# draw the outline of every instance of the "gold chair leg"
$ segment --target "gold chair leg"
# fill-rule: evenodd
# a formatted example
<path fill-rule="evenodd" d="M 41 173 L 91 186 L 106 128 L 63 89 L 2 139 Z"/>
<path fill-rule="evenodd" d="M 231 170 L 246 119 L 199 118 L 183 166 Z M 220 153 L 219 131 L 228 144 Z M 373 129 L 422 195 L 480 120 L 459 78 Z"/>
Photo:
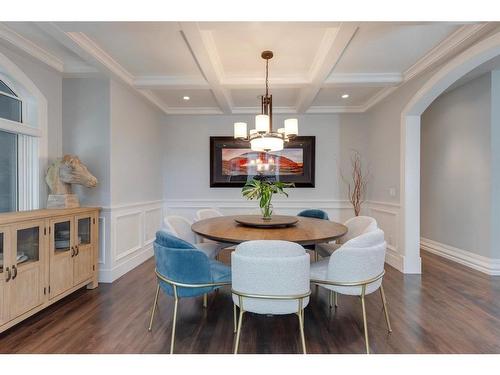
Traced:
<path fill-rule="evenodd" d="M 172 334 L 171 341 L 170 354 L 173 354 L 174 348 L 175 338 L 176 326 L 176 322 L 178 306 L 178 300 L 176 287 L 174 284 L 174 295 L 175 299 L 174 306 L 174 310 L 172 326 Z"/>
<path fill-rule="evenodd" d="M 384 290 L 382 284 L 380 287 L 380 293 L 382 300 L 383 304 L 383 308 L 388 331 L 390 334 L 392 331 L 388 312 L 386 299 Z"/>
<path fill-rule="evenodd" d="M 301 339 L 302 344 L 303 354 L 307 354 L 306 347 L 304 331 L 304 310 L 302 307 L 303 303 L 301 298 L 299 304 L 299 309 L 297 314 L 299 319 L 299 327 Z"/>
<path fill-rule="evenodd" d="M 236 339 L 235 345 L 234 354 L 237 354 L 238 352 L 239 343 L 241 332 L 242 323 L 243 319 L 244 310 L 243 309 L 242 298 L 243 297 L 239 296 L 239 306 L 240 310 L 238 323 Z"/>
<path fill-rule="evenodd" d="M 209 295 L 205 294 L 203 296 L 203 308 L 207 308 L 208 296 Z"/>
<path fill-rule="evenodd" d="M 157 284 L 157 287 L 153 305 L 151 315 L 150 322 L 149 326 L 148 331 L 151 331 L 154 317 L 157 306 L 159 292 L 160 286 L 161 285 Z"/>
<path fill-rule="evenodd" d="M 338 306 L 338 293 L 336 292 L 334 292 L 334 305 L 336 309 Z"/>
<path fill-rule="evenodd" d="M 235 303 L 233 303 L 233 314 L 234 328 L 233 333 L 236 333 L 237 331 L 237 327 L 238 323 L 237 318 L 237 307 Z"/>
<path fill-rule="evenodd" d="M 370 353 L 369 344 L 368 330 L 366 314 L 365 299 L 365 297 L 366 285 L 363 285 L 362 288 L 361 300 L 363 317 L 364 333 L 365 337 L 366 353 L 368 354 Z"/>

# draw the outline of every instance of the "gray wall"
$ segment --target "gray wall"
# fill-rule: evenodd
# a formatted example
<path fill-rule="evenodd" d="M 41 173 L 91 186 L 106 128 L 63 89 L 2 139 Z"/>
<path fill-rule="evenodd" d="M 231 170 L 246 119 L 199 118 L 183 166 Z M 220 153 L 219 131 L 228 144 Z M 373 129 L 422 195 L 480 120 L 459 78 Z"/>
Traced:
<path fill-rule="evenodd" d="M 252 129 L 255 117 L 247 115 L 206 115 L 204 116 L 165 116 L 164 125 L 162 129 L 164 192 L 165 199 L 241 199 L 241 188 L 209 188 L 209 136 L 232 136 L 234 121 L 246 121 Z M 290 199 L 307 200 L 346 199 L 345 188 L 339 178 L 338 164 L 347 172 L 350 166 L 349 158 L 351 149 L 357 149 L 362 155 L 366 155 L 368 127 L 365 116 L 361 114 L 348 114 L 344 115 L 308 115 L 296 116 L 299 120 L 299 135 L 316 135 L 316 187 L 290 189 Z M 279 123 L 291 115 L 275 115 L 274 122 Z"/>
<path fill-rule="evenodd" d="M 68 78 L 63 80 L 63 108 L 62 112 L 63 124 L 63 154 L 76 154 L 97 178 L 99 183 L 97 187 L 90 189 L 79 186 L 74 187 L 75 193 L 79 195 L 82 205 L 109 206 L 111 203 L 110 194 L 111 177 L 110 170 L 110 84 L 108 79 L 90 78 Z"/>
<path fill-rule="evenodd" d="M 110 149 L 111 153 L 111 205 L 117 205 L 129 203 L 138 203 L 159 200 L 163 198 L 161 168 L 162 153 L 164 148 L 161 141 L 162 113 L 155 107 L 129 88 L 119 83 L 111 81 L 110 91 L 111 137 Z"/>
<path fill-rule="evenodd" d="M 491 115 L 490 74 L 486 74 L 453 90 L 442 95 L 431 104 L 421 117 L 421 236 L 441 243 L 484 256 L 490 256 L 490 163 Z"/>

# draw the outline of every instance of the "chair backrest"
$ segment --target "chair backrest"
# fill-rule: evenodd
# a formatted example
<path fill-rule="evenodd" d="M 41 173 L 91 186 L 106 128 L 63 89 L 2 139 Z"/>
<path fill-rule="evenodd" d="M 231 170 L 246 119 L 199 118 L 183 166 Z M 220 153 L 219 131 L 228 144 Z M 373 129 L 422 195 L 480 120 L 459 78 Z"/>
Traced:
<path fill-rule="evenodd" d="M 214 208 L 210 208 L 208 209 L 201 209 L 197 211 L 196 215 L 196 219 L 197 221 L 211 218 L 223 216 L 223 214 L 218 210 Z"/>
<path fill-rule="evenodd" d="M 350 240 L 361 235 L 377 229 L 378 228 L 377 221 L 373 217 L 365 216 L 355 216 L 355 217 L 348 219 L 344 224 L 348 229 L 347 233 L 342 237 L 338 241 L 338 243 L 345 243 Z"/>
<path fill-rule="evenodd" d="M 325 220 L 329 220 L 328 214 L 324 211 L 319 209 L 307 209 L 298 213 L 297 216 L 313 218 L 321 219 Z"/>
<path fill-rule="evenodd" d="M 292 242 L 271 240 L 269 241 L 260 240 L 245 242 L 237 246 L 235 251 L 231 255 L 232 279 L 232 289 L 240 292 L 250 294 L 280 296 L 298 295 L 306 293 L 310 290 L 309 280 L 310 258 L 302 246 Z M 297 300 L 267 300 L 251 298 L 243 298 L 243 310 L 263 314 L 290 314 L 298 311 L 299 304 Z M 233 301 L 239 306 L 239 297 L 233 294 Z M 303 305 L 304 308 L 310 299 L 306 298 Z"/>
<path fill-rule="evenodd" d="M 211 276 L 209 260 L 205 253 L 197 249 L 189 243 L 167 232 L 159 230 L 156 234 L 156 239 L 154 243 L 154 248 L 156 268 L 159 273 L 170 280 L 186 284 L 194 284 L 209 283 L 212 281 Z M 179 297 L 186 297 L 204 294 L 211 288 L 199 288 L 195 289 L 179 287 L 177 288 Z M 160 281 L 160 285 L 167 294 L 173 295 L 173 288 L 167 283 Z"/>
<path fill-rule="evenodd" d="M 331 255 L 328 266 L 327 279 L 332 281 L 343 282 L 362 282 L 373 278 L 379 275 L 383 272 L 384 268 L 386 248 L 386 243 L 384 239 L 384 233 L 381 229 L 376 229 L 350 240 L 343 245 Z M 361 295 L 361 287 L 341 287 L 341 293 L 355 295 Z M 366 295 L 378 289 L 382 281 L 380 280 L 367 286 Z"/>
<path fill-rule="evenodd" d="M 195 234 L 191 229 L 192 223 L 187 219 L 181 216 L 174 215 L 170 215 L 165 217 L 164 224 L 168 232 L 170 232 L 175 236 L 189 243 L 193 244 L 197 242 L 197 238 Z"/>

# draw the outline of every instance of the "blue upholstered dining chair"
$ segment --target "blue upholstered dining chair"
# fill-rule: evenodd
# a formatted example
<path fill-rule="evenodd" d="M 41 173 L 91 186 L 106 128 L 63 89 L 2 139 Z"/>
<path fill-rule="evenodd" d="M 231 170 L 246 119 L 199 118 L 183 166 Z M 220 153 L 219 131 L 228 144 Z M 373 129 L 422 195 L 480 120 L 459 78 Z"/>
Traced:
<path fill-rule="evenodd" d="M 157 277 L 157 287 L 150 320 L 149 331 L 151 331 L 160 289 L 168 295 L 174 297 L 174 307 L 170 353 L 172 354 L 174 349 L 176 322 L 178 304 L 179 298 L 195 297 L 204 295 L 223 286 L 231 284 L 231 272 L 230 267 L 208 257 L 205 253 L 189 243 L 178 238 L 171 234 L 164 231 L 157 231 L 154 246 L 154 250 L 156 266 L 155 272 Z"/>
<path fill-rule="evenodd" d="M 329 220 L 329 216 L 328 216 L 327 212 L 324 211 L 319 209 L 307 209 L 298 213 L 297 216 L 304 217 L 319 219 L 324 220 Z M 305 245 L 304 248 L 315 251 L 314 252 L 314 260 L 317 261 L 318 259 L 318 252 L 315 245 Z"/>
<path fill-rule="evenodd" d="M 304 217 L 315 218 L 325 220 L 329 220 L 329 216 L 328 215 L 325 211 L 318 209 L 307 209 L 298 213 L 297 216 Z"/>

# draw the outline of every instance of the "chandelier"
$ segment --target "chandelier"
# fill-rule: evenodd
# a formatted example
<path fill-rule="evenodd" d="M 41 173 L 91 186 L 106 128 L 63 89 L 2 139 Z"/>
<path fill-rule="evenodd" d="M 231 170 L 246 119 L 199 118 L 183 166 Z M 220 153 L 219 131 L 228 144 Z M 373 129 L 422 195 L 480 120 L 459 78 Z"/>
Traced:
<path fill-rule="evenodd" d="M 238 122 L 234 123 L 234 138 L 250 142 L 251 150 L 259 152 L 267 152 L 284 150 L 284 143 L 298 135 L 298 120 L 294 118 L 284 120 L 284 127 L 278 129 L 274 132 L 272 126 L 272 95 L 269 95 L 269 82 L 268 78 L 269 68 L 269 61 L 273 56 L 273 51 L 263 51 L 261 57 L 266 60 L 265 95 L 261 95 L 261 114 L 255 116 L 255 128 L 250 130 L 247 134 L 247 123 L 243 122 Z"/>

